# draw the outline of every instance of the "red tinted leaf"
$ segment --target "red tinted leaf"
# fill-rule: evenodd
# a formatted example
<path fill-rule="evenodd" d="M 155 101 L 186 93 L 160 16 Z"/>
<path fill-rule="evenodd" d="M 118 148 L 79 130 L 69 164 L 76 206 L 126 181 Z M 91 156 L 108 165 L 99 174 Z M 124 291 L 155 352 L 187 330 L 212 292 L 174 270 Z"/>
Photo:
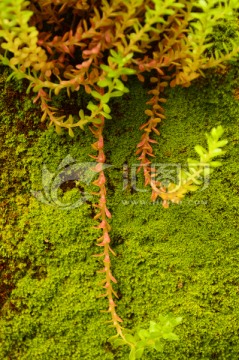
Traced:
<path fill-rule="evenodd" d="M 105 213 L 108 218 L 111 218 L 112 216 L 109 210 L 105 207 Z"/>

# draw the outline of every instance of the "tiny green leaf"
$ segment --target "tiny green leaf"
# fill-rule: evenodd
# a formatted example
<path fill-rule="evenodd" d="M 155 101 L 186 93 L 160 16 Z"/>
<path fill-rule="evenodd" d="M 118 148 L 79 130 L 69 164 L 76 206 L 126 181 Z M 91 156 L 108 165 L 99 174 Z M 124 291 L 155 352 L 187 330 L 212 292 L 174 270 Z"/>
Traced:
<path fill-rule="evenodd" d="M 117 58 L 109 56 L 108 58 L 109 62 L 110 64 L 110 62 L 115 63 L 119 65 L 123 65 L 123 60 L 121 58 Z"/>
<path fill-rule="evenodd" d="M 82 120 L 84 117 L 84 111 L 82 109 L 79 111 L 79 115 Z"/>
<path fill-rule="evenodd" d="M 111 78 L 116 78 L 120 76 L 121 74 L 121 73 L 120 69 L 114 70 L 111 69 L 108 73 L 108 77 Z"/>
<path fill-rule="evenodd" d="M 103 123 L 102 122 L 102 120 L 98 118 L 94 118 L 92 121 L 92 123 L 99 124 Z"/>
<path fill-rule="evenodd" d="M 152 332 L 157 332 L 158 330 L 158 324 L 156 322 L 152 321 L 150 321 L 150 326 L 149 331 Z"/>
<path fill-rule="evenodd" d="M 225 140 L 218 141 L 216 145 L 218 146 L 216 147 L 222 147 L 226 145 L 227 145 L 228 141 L 229 140 L 223 139 Z"/>
<path fill-rule="evenodd" d="M 172 333 L 165 333 L 163 336 L 164 339 L 171 340 L 178 340 L 179 338 L 177 335 L 171 332 Z"/>
<path fill-rule="evenodd" d="M 216 140 L 217 140 L 223 135 L 224 131 L 223 127 L 220 124 L 217 128 L 213 128 L 211 131 L 211 136 Z"/>
<path fill-rule="evenodd" d="M 66 124 L 73 124 L 74 120 L 73 116 L 71 115 L 69 115 L 68 119 L 63 123 Z"/>
<path fill-rule="evenodd" d="M 214 167 L 218 167 L 222 166 L 222 162 L 218 161 L 212 161 L 211 163 L 210 161 L 210 166 Z"/>
<path fill-rule="evenodd" d="M 129 355 L 129 360 L 136 360 L 136 358 L 135 349 L 133 348 L 132 347 Z"/>
<path fill-rule="evenodd" d="M 110 52 L 113 57 L 117 58 L 121 58 L 121 57 L 117 52 L 112 49 L 110 49 Z"/>
<path fill-rule="evenodd" d="M 136 70 L 129 68 L 124 68 L 120 69 L 120 74 L 123 75 L 132 75 L 136 73 Z"/>
<path fill-rule="evenodd" d="M 138 332 L 138 334 L 140 338 L 140 339 L 144 340 L 144 339 L 149 337 L 150 335 L 149 336 L 149 331 L 144 329 L 140 329 Z"/>
<path fill-rule="evenodd" d="M 194 148 L 196 152 L 197 152 L 199 156 L 202 156 L 206 154 L 207 153 L 206 149 L 205 149 L 201 146 L 200 145 L 196 145 Z"/>
<path fill-rule="evenodd" d="M 98 99 L 102 99 L 102 95 L 98 93 L 98 92 L 93 90 L 91 93 L 92 96 Z"/>
<path fill-rule="evenodd" d="M 103 108 L 104 112 L 108 113 L 108 115 L 111 111 L 110 107 L 106 104 L 103 104 Z"/>
<path fill-rule="evenodd" d="M 73 128 L 69 128 L 68 130 L 70 137 L 74 137 L 74 133 L 72 129 Z"/>
<path fill-rule="evenodd" d="M 200 162 L 200 161 L 190 158 L 188 158 L 187 161 L 189 165 L 195 165 L 195 166 L 201 163 Z"/>
<path fill-rule="evenodd" d="M 115 82 L 114 88 L 121 91 L 124 91 L 124 86 L 123 82 L 118 79 L 116 79 Z"/>
<path fill-rule="evenodd" d="M 104 65 L 106 64 L 101 64 L 100 67 L 102 69 L 108 73 L 111 69 L 110 66 Z"/>
<path fill-rule="evenodd" d="M 195 185 L 188 185 L 187 187 L 188 191 L 192 191 L 193 192 L 197 190 L 198 190 L 199 187 Z"/>
<path fill-rule="evenodd" d="M 112 119 L 111 115 L 110 115 L 107 113 L 103 111 L 100 111 L 101 116 L 102 115 L 107 119 Z"/>
<path fill-rule="evenodd" d="M 108 103 L 110 99 L 110 94 L 108 93 L 106 93 L 102 96 L 101 101 L 103 103 Z"/>
<path fill-rule="evenodd" d="M 136 342 L 136 340 L 134 336 L 130 334 L 125 334 L 125 339 L 129 342 L 135 344 Z"/>
<path fill-rule="evenodd" d="M 222 150 L 223 149 L 217 148 L 213 150 L 212 150 L 210 155 L 212 156 L 210 157 L 214 157 L 219 155 L 223 155 L 227 152 Z"/>
<path fill-rule="evenodd" d="M 85 119 L 81 119 L 81 120 L 77 122 L 78 126 L 83 130 L 84 130 L 84 124 L 85 126 L 88 122 L 89 121 Z"/>
<path fill-rule="evenodd" d="M 162 352 L 163 350 L 164 345 L 163 344 L 159 339 L 157 342 L 156 340 L 154 347 L 157 351 Z"/>
<path fill-rule="evenodd" d="M 119 97 L 123 95 L 124 93 L 121 91 L 115 91 L 111 93 L 111 97 Z"/>
<path fill-rule="evenodd" d="M 137 359 L 141 359 L 142 356 L 144 351 L 144 348 L 138 348 L 140 349 L 136 349 L 135 354 L 135 358 Z"/>
<path fill-rule="evenodd" d="M 55 125 L 55 129 L 58 135 L 61 135 L 62 133 L 62 129 L 59 125 Z"/>
<path fill-rule="evenodd" d="M 201 185 L 202 183 L 202 181 L 195 178 L 192 178 L 192 182 L 197 185 Z"/>
<path fill-rule="evenodd" d="M 112 341 L 113 345 L 116 347 L 123 345 L 125 345 L 125 341 L 122 339 L 114 339 L 116 340 Z"/>
<path fill-rule="evenodd" d="M 134 53 L 130 53 L 125 57 L 123 59 L 124 64 L 125 63 L 133 57 Z"/>
<path fill-rule="evenodd" d="M 106 87 L 112 85 L 112 83 L 110 79 L 106 78 L 107 79 L 99 80 L 97 83 L 97 85 L 101 87 Z"/>
<path fill-rule="evenodd" d="M 97 110 L 98 108 L 98 106 L 94 104 L 94 103 L 90 101 L 87 106 L 87 109 L 91 110 L 93 112 Z"/>

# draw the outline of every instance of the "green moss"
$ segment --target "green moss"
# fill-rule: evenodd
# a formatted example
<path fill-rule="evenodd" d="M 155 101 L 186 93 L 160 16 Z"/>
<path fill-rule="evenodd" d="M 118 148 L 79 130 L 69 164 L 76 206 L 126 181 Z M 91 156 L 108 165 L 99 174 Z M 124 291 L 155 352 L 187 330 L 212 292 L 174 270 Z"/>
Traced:
<path fill-rule="evenodd" d="M 238 149 L 237 144 L 239 136 L 238 123 L 239 109 L 238 102 L 233 96 L 233 89 L 238 86 L 238 71 L 235 65 L 224 75 L 209 72 L 207 78 L 199 80 L 187 89 L 176 88 L 167 91 L 168 101 L 165 106 L 167 118 L 161 125 L 161 134 L 155 147 L 156 163 L 176 163 L 185 164 L 187 157 L 195 157 L 193 145 L 205 143 L 204 132 L 221 123 L 226 130 L 226 136 L 229 140 L 223 166 L 213 173 L 208 188 L 189 195 L 180 205 L 173 205 L 167 210 L 163 209 L 160 203 L 151 204 L 149 191 L 144 192 L 142 173 L 137 176 L 136 189 L 130 188 L 131 179 L 129 174 L 129 186 L 123 191 L 122 167 L 126 162 L 130 168 L 137 163 L 135 153 L 136 146 L 140 139 L 139 126 L 147 119 L 144 114 L 146 94 L 146 89 L 133 80 L 130 85 L 130 94 L 112 102 L 113 120 L 107 122 L 105 131 L 107 162 L 113 166 L 106 170 L 109 190 L 109 207 L 112 213 L 112 245 L 118 256 L 112 259 L 114 276 L 119 280 L 116 289 L 119 294 L 117 311 L 124 320 L 125 327 L 134 328 L 139 325 L 147 327 L 150 319 L 157 319 L 158 314 L 171 312 L 175 315 L 183 317 L 183 323 L 177 327 L 176 332 L 180 338 L 179 342 L 166 343 L 164 353 L 146 352 L 144 359 L 184 360 L 189 359 L 237 359 L 239 350 L 237 337 L 239 320 L 238 273 L 239 238 L 238 233 Z M 64 210 L 58 206 L 49 206 L 38 201 L 29 190 L 43 191 L 42 178 L 42 168 L 44 164 L 51 173 L 57 174 L 59 164 L 68 154 L 79 163 L 91 161 L 87 154 L 92 153 L 91 145 L 93 138 L 89 131 L 79 132 L 73 140 L 66 134 L 59 136 L 51 129 L 39 129 L 36 124 L 40 117 L 38 107 L 31 108 L 29 99 L 25 96 L 16 102 L 16 94 L 23 94 L 2 82 L 2 90 L 0 100 L 2 106 L 9 102 L 9 92 L 15 92 L 16 111 L 4 106 L 1 116 L 2 150 L 1 159 L 9 159 L 2 163 L 1 208 L 4 219 L 1 224 L 2 238 L 0 248 L 1 264 L 1 346 L 0 355 L 2 359 L 65 359 L 110 359 L 127 360 L 127 349 L 113 349 L 106 339 L 114 332 L 104 322 L 109 318 L 99 310 L 108 308 L 105 299 L 96 299 L 101 292 L 98 283 L 101 277 L 97 272 L 102 266 L 100 261 L 91 256 L 99 250 L 94 244 L 98 235 L 93 218 L 95 211 L 92 198 L 75 209 Z M 61 188 L 59 195 L 62 203 L 73 203 L 81 196 L 76 183 L 68 181 Z M 94 187 L 81 182 L 80 190 L 90 192 Z M 19 120 L 25 125 L 19 129 Z"/>

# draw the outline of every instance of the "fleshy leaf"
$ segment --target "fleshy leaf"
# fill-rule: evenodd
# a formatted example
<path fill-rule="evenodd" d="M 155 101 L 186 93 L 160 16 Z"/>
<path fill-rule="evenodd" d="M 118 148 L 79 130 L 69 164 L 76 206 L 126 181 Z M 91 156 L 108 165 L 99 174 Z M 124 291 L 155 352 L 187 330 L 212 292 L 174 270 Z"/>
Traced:
<path fill-rule="evenodd" d="M 74 137 L 74 133 L 72 129 L 73 128 L 69 128 L 68 130 L 70 137 Z"/>
<path fill-rule="evenodd" d="M 144 351 L 144 348 L 138 348 L 140 349 L 136 349 L 135 354 L 135 358 L 137 359 L 141 359 Z"/>
<path fill-rule="evenodd" d="M 135 349 L 133 348 L 132 347 L 129 355 L 129 360 L 136 360 L 136 358 Z"/>

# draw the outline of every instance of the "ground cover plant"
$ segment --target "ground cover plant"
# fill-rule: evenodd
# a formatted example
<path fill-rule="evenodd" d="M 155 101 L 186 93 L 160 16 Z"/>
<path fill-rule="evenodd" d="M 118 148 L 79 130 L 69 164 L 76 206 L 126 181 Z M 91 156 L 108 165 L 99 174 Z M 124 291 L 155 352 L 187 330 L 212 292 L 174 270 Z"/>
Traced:
<path fill-rule="evenodd" d="M 159 341 L 160 337 L 175 339 L 175 335 L 171 333 L 173 326 L 181 321 L 181 316 L 175 319 L 160 317 L 158 326 L 166 321 L 170 325 L 164 334 L 161 329 L 156 331 L 158 325 L 151 321 L 150 330 L 157 336 L 149 339 L 146 330 L 137 331 L 139 338 L 135 338 L 121 327 L 121 319 L 115 310 L 114 290 L 111 283 L 117 282 L 112 274 L 110 252 L 114 254 L 114 250 L 109 245 L 110 241 L 109 234 L 110 229 L 109 220 L 111 216 L 106 203 L 105 153 L 105 147 L 103 137 L 103 129 L 106 119 L 111 117 L 111 97 L 118 98 L 128 91 L 123 82 L 127 80 L 127 75 L 136 74 L 140 81 L 144 80 L 143 72 L 151 71 L 153 75 L 148 80 L 157 87 L 148 91 L 153 96 L 146 102 L 153 107 L 144 111 L 150 118 L 141 128 L 144 133 L 138 146 L 140 164 L 144 171 L 144 182 L 152 187 L 152 200 L 163 199 L 163 207 L 168 207 L 170 201 L 178 203 L 187 191 L 195 191 L 200 182 L 192 175 L 201 171 L 203 162 L 209 163 L 213 155 L 217 156 L 223 154 L 221 148 L 227 141 L 217 142 L 222 132 L 222 127 L 215 127 L 208 139 L 209 153 L 199 145 L 195 148 L 200 157 L 199 163 L 189 160 L 189 171 L 182 171 L 179 177 L 180 184 L 171 183 L 166 187 L 157 180 L 155 169 L 147 158 L 154 155 L 151 145 L 156 142 L 152 137 L 151 132 L 159 133 L 155 126 L 165 118 L 161 104 L 165 102 L 165 98 L 159 96 L 169 82 L 172 87 L 178 84 L 189 86 L 191 80 L 201 75 L 203 70 L 220 64 L 238 53 L 237 45 L 232 41 L 231 48 L 224 47 L 223 51 L 218 56 L 216 49 L 210 56 L 204 53 L 213 46 L 209 42 L 216 20 L 223 20 L 226 15 L 233 16 L 232 9 L 237 5 L 232 2 L 196 2 L 167 2 L 160 17 L 159 3 L 154 2 L 133 4 L 126 2 L 118 2 L 116 6 L 123 5 L 128 9 L 132 8 L 138 16 L 145 16 L 144 22 L 135 21 L 134 25 L 128 25 L 126 34 L 130 43 L 117 33 L 119 26 L 112 29 L 112 22 L 104 22 L 99 32 L 95 31 L 95 24 L 101 14 L 103 19 L 109 4 L 105 2 L 99 3 L 100 12 L 90 4 L 69 4 L 78 30 L 83 26 L 85 31 L 91 23 L 88 36 L 80 44 L 78 35 L 74 39 L 74 29 L 64 33 L 60 39 L 58 34 L 53 36 L 54 30 L 59 34 L 62 20 L 55 17 L 60 6 L 60 14 L 66 15 L 67 5 L 52 2 L 51 8 L 46 0 L 34 6 L 34 2 L 19 2 L 19 8 L 11 6 L 12 2 L 8 1 L 1 25 L 1 34 L 4 40 L 1 46 L 9 51 L 2 56 L 3 63 L 11 67 L 15 77 L 30 80 L 29 91 L 32 87 L 37 93 L 37 100 L 41 100 L 43 114 L 42 121 L 48 116 L 59 134 L 62 127 L 68 129 L 70 137 L 74 135 L 73 128 L 79 127 L 83 128 L 88 122 L 93 124 L 92 131 L 97 140 L 92 146 L 97 152 L 95 170 L 100 175 L 92 184 L 100 189 L 95 195 L 99 197 L 99 203 L 95 206 L 99 213 L 94 211 L 94 220 L 101 219 L 98 228 L 103 232 L 97 244 L 103 247 L 104 269 L 105 279 L 103 283 L 109 303 L 109 311 L 119 339 L 118 344 L 127 343 L 131 348 L 130 359 L 142 357 L 144 347 L 151 346 L 161 351 L 163 342 Z M 76 115 L 70 113 L 66 121 L 63 116 L 58 115 L 55 108 L 50 104 L 53 89 L 56 96 L 66 87 L 69 96 L 73 90 L 79 91 L 82 84 L 98 103 L 87 100 L 87 107 L 80 110 L 80 120 L 76 121 Z M 115 24 L 120 24 L 125 28 L 125 15 L 117 12 L 109 15 L 110 19 L 117 17 Z M 31 20 L 38 30 L 28 26 L 31 13 L 23 9 L 29 5 L 35 12 Z M 114 34 L 119 43 L 108 42 L 105 27 L 109 27 L 108 34 Z M 46 354 L 42 355 L 42 350 L 32 350 L 41 352 L 36 356 L 49 356 L 52 350 L 49 342 L 49 348 L 45 345 Z M 86 8 L 89 15 L 89 22 L 79 21 Z M 30 281 L 28 276 L 20 282 L 20 288 Z M 42 30 L 44 26 L 52 27 L 48 35 Z M 29 331 L 29 341 L 36 330 L 33 326 Z M 94 44 L 97 38 L 97 44 L 105 45 L 104 52 L 100 53 L 100 46 Z M 62 44 L 69 36 L 74 44 Z M 32 39 L 28 47 L 26 40 L 27 34 Z M 31 51 L 40 54 L 37 58 L 31 55 Z M 24 151 L 24 146 L 19 146 L 18 152 Z M 219 166 L 219 162 L 212 162 L 211 166 Z M 104 33 L 104 38 L 101 42 L 98 37 Z M 82 64 L 74 63 L 82 57 Z M 44 52 L 43 48 L 47 49 L 48 59 Z M 25 298 L 26 294 L 22 293 L 19 298 Z M 157 44 L 160 50 L 153 51 Z M 139 59 L 134 55 L 139 51 Z M 64 54 L 60 60 L 59 52 Z M 202 28 L 205 36 L 202 40 Z M 160 49 L 161 42 L 165 48 Z M 8 15 L 11 21 L 6 21 Z M 47 42 L 52 35 L 52 41 Z M 43 241 L 48 244 L 48 238 Z M 193 12 L 193 5 L 197 7 Z M 182 29 L 178 28 L 182 22 Z M 26 335 L 22 337 L 23 343 Z"/>

